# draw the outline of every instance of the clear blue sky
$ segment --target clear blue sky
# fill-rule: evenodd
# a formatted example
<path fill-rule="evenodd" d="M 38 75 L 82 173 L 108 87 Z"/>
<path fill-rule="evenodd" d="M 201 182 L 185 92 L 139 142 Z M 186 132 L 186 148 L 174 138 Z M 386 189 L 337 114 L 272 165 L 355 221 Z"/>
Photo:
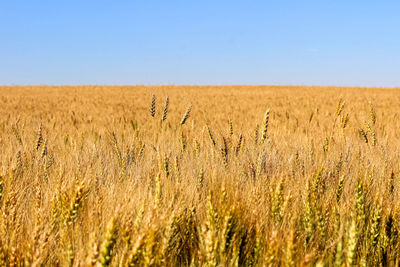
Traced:
<path fill-rule="evenodd" d="M 400 86 L 400 1 L 361 1 L 355 0 L 281 1 L 223 1 L 217 0 L 187 1 L 159 0 L 124 1 L 78 0 L 59 1 L 3 0 L 0 5 L 0 84 L 226 84 L 279 84 L 381 86 Z"/>

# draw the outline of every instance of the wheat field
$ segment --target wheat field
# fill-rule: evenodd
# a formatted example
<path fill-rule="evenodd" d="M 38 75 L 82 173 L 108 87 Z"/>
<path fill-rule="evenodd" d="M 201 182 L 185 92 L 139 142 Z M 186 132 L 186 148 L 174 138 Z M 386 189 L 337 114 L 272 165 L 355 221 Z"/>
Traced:
<path fill-rule="evenodd" d="M 0 88 L 0 117 L 1 171 L 0 186 L 0 266 L 356 266 L 398 266 L 400 255 L 400 183 L 400 119 L 400 93 L 399 89 L 369 88 L 257 86 L 36 86 L 4 87 Z"/>

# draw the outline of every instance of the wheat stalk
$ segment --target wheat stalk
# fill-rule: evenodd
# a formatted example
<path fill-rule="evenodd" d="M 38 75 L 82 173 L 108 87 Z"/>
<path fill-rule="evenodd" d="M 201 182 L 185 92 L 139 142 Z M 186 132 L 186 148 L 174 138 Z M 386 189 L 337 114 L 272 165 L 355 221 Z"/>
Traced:
<path fill-rule="evenodd" d="M 186 110 L 181 120 L 180 124 L 183 125 L 184 125 L 188 118 L 189 118 L 192 107 L 191 103 Z"/>

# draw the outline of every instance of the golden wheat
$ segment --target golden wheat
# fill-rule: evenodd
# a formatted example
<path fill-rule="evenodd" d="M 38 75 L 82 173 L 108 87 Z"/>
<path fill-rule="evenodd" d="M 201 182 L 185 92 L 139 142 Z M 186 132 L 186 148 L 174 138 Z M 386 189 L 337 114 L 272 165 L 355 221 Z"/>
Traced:
<path fill-rule="evenodd" d="M 234 266 L 356 266 L 368 264 L 376 266 L 398 266 L 400 256 L 399 137 L 398 89 L 372 88 L 242 86 L 210 86 L 110 87 L 94 86 L 26 87 L 0 87 L 0 142 L 2 149 L 0 156 L 0 266 L 7 266 Z M 157 110 L 158 99 L 165 99 L 164 106 Z"/>

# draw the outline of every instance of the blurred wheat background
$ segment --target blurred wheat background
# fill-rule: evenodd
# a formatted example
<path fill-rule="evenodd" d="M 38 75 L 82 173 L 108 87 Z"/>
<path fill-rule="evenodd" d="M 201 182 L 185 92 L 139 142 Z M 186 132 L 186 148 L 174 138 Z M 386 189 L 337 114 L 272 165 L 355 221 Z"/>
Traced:
<path fill-rule="evenodd" d="M 309 266 L 398 265 L 400 254 L 399 165 L 400 127 L 399 112 L 400 94 L 397 89 L 371 88 L 249 86 L 166 86 L 152 87 L 136 86 L 4 87 L 0 88 L 0 143 L 1 147 L 0 210 L 0 265 L 18 266 Z"/>

